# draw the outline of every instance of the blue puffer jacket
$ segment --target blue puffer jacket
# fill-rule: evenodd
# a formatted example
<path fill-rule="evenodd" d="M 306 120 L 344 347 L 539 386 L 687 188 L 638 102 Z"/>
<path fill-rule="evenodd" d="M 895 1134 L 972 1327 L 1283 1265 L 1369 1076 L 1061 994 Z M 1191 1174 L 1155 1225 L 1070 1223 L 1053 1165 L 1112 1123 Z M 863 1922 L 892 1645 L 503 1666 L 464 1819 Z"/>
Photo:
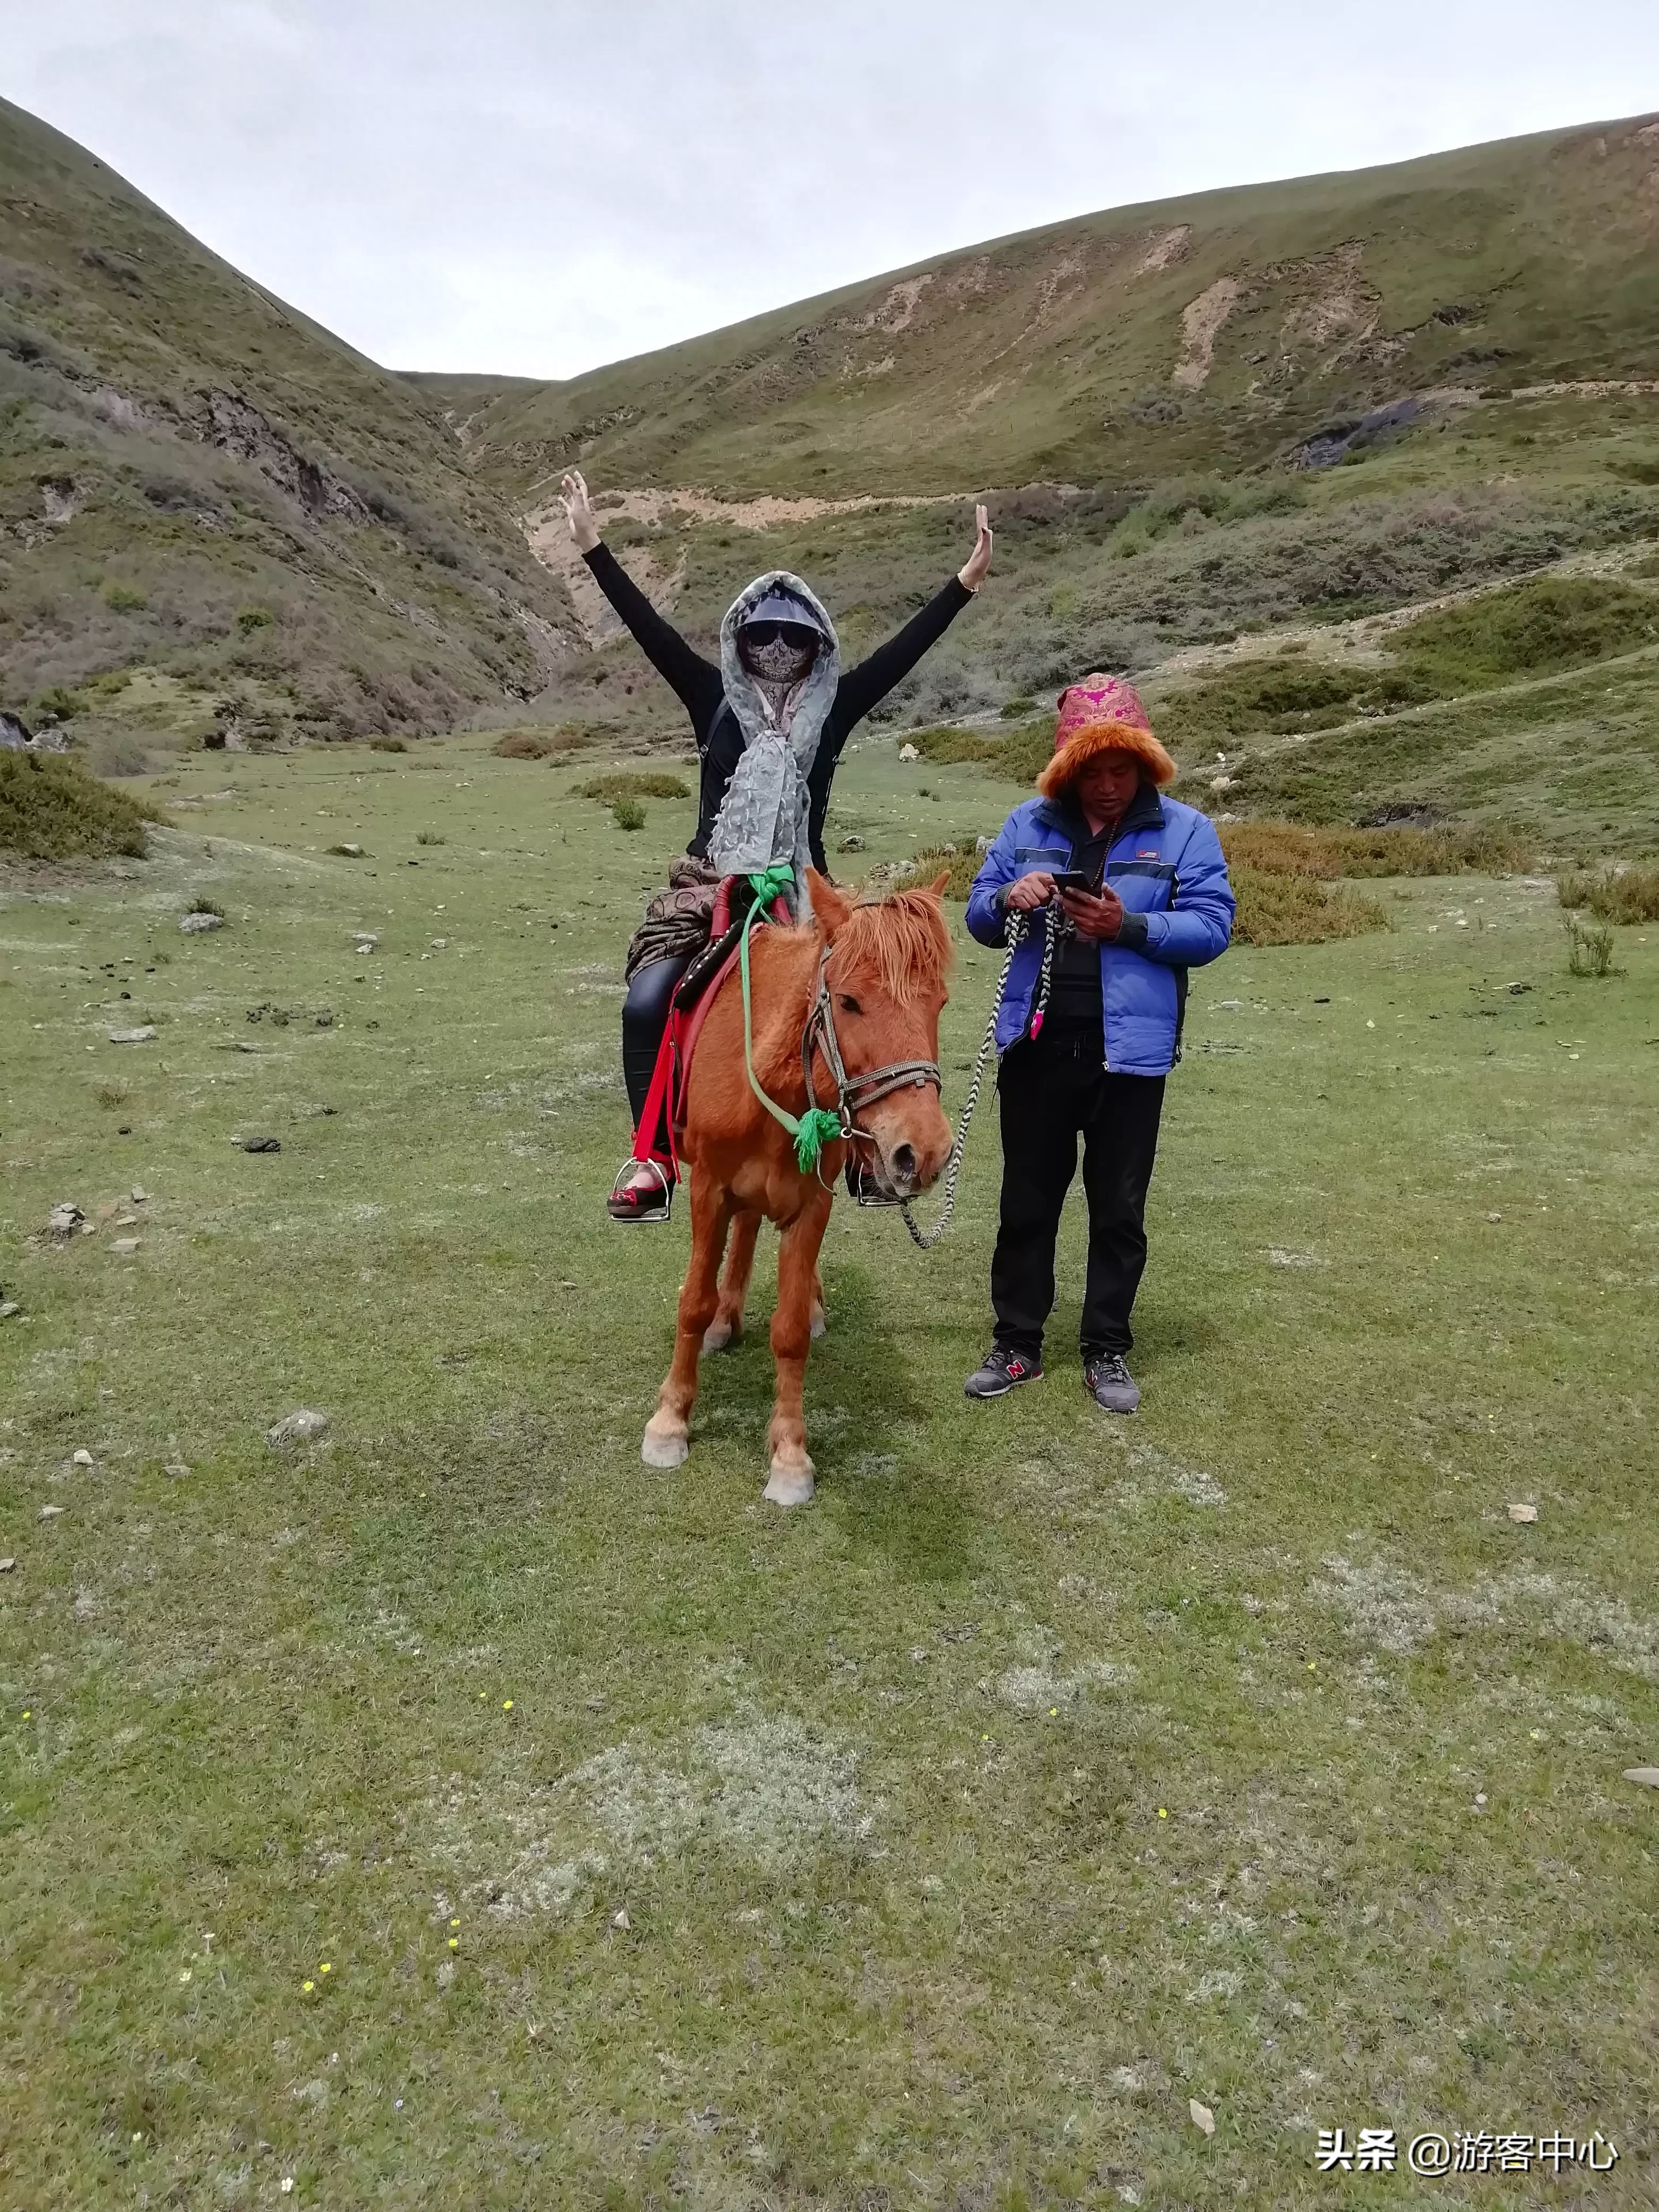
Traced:
<path fill-rule="evenodd" d="M 1144 785 L 1123 818 L 1107 856 L 1106 879 L 1127 910 L 1120 939 L 1100 947 L 1106 1066 L 1111 1072 L 1150 1076 L 1165 1074 L 1178 1058 L 1188 969 L 1217 959 L 1230 944 L 1235 902 L 1216 831 L 1208 817 Z M 965 921 L 971 936 L 988 946 L 1005 943 L 1004 890 L 1023 874 L 1071 867 L 1074 846 L 1088 840 L 1087 824 L 1064 802 L 1036 799 L 1015 808 L 986 855 L 969 894 Z M 999 1053 L 1027 1035 L 1041 962 L 1043 917 L 1038 912 L 1014 962 L 995 1029 Z"/>

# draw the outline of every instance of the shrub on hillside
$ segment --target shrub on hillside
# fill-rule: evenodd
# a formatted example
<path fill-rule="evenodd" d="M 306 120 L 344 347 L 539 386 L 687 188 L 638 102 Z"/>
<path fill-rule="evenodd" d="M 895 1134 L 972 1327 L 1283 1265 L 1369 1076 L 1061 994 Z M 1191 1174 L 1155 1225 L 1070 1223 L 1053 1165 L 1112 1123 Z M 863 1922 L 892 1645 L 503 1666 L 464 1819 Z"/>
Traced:
<path fill-rule="evenodd" d="M 1324 942 L 1391 928 L 1388 911 L 1372 899 L 1344 888 L 1328 888 L 1306 875 L 1274 872 L 1248 866 L 1229 869 L 1237 905 L 1233 933 L 1234 943 L 1260 946 Z"/>
<path fill-rule="evenodd" d="M 1230 866 L 1328 880 L 1344 877 L 1432 876 L 1462 873 L 1502 874 L 1530 867 L 1534 856 L 1531 842 L 1519 831 L 1454 825 L 1428 830 L 1401 826 L 1369 828 L 1314 827 L 1268 819 L 1222 824 L 1218 833 Z"/>
<path fill-rule="evenodd" d="M 690 788 L 681 778 L 661 771 L 617 771 L 596 777 L 575 788 L 579 797 L 613 805 L 623 799 L 636 801 L 649 798 L 665 799 L 689 797 Z"/>
<path fill-rule="evenodd" d="M 1001 735 L 945 726 L 915 732 L 908 739 L 926 760 L 940 764 L 977 763 L 996 777 L 1022 783 L 1032 783 L 1052 755 L 1055 717 L 1050 715 Z"/>
<path fill-rule="evenodd" d="M 1634 867 L 1617 872 L 1600 872 L 1571 869 L 1558 878 L 1559 903 L 1571 909 L 1587 908 L 1607 922 L 1626 926 L 1659 921 L 1659 867 Z"/>
<path fill-rule="evenodd" d="M 1577 577 L 1545 577 L 1486 594 L 1423 617 L 1392 634 L 1389 645 L 1415 677 L 1440 694 L 1487 687 L 1505 680 L 1572 669 L 1659 641 L 1659 599 L 1624 583 Z"/>
<path fill-rule="evenodd" d="M 497 739 L 492 749 L 496 755 L 504 758 L 543 760 L 559 757 L 595 743 L 595 735 L 578 724 L 566 724 L 552 729 L 532 728 L 509 730 Z"/>
<path fill-rule="evenodd" d="M 0 752 L 0 850 L 35 860 L 58 860 L 77 857 L 145 856 L 145 823 L 167 818 L 150 804 L 100 784 L 69 757 L 9 751 Z"/>

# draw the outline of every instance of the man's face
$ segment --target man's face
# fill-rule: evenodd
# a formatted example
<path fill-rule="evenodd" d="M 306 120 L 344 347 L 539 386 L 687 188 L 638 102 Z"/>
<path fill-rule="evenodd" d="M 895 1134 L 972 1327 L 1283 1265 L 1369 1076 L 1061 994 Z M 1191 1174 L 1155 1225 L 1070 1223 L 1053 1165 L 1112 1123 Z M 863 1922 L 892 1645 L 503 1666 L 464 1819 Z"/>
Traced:
<path fill-rule="evenodd" d="M 1128 752 L 1113 751 L 1097 756 L 1079 771 L 1074 787 L 1077 800 L 1086 814 L 1103 820 L 1116 817 L 1127 811 L 1138 788 L 1141 770 L 1137 757 Z"/>

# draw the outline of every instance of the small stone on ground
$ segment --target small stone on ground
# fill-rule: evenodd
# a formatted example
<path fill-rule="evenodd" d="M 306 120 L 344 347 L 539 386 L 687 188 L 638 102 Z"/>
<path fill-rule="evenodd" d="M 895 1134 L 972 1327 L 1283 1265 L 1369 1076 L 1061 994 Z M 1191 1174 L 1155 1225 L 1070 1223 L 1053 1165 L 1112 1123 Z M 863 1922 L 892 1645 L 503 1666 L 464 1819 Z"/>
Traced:
<path fill-rule="evenodd" d="M 313 1441 L 325 1431 L 329 1425 L 329 1415 L 315 1410 L 301 1408 L 282 1419 L 266 1431 L 267 1442 L 274 1447 L 280 1447 L 292 1443 Z"/>
<path fill-rule="evenodd" d="M 180 921 L 179 927 L 182 933 L 198 933 L 217 930 L 225 927 L 223 916 L 210 913 L 195 912 L 185 915 Z"/>
<path fill-rule="evenodd" d="M 157 1035 L 157 1030 L 152 1024 L 131 1029 L 114 1030 L 108 1032 L 109 1042 L 115 1044 L 134 1044 L 154 1040 Z"/>

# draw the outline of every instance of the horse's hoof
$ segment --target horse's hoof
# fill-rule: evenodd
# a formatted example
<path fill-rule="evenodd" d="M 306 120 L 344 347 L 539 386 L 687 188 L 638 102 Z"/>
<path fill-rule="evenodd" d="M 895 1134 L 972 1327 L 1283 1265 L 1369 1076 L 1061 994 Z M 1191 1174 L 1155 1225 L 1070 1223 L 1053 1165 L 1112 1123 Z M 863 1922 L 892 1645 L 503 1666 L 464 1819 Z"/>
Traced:
<path fill-rule="evenodd" d="M 767 1500 L 786 1507 L 809 1502 L 814 1496 L 814 1468 L 811 1461 L 802 1453 L 799 1463 L 786 1463 L 775 1457 L 763 1495 Z"/>
<path fill-rule="evenodd" d="M 641 1456 L 645 1465 L 659 1469 L 677 1468 L 684 1463 L 689 1455 L 689 1440 L 684 1429 L 659 1428 L 655 1418 L 647 1427 L 642 1439 Z"/>
<path fill-rule="evenodd" d="M 815 1341 L 822 1339 L 827 1333 L 827 1317 L 823 1308 L 820 1304 L 813 1308 L 810 1327 L 811 1340 Z"/>
<path fill-rule="evenodd" d="M 740 1334 L 739 1327 L 728 1320 L 718 1319 L 710 1324 L 702 1339 L 702 1349 L 704 1353 L 714 1353 L 722 1351 L 737 1340 Z"/>

